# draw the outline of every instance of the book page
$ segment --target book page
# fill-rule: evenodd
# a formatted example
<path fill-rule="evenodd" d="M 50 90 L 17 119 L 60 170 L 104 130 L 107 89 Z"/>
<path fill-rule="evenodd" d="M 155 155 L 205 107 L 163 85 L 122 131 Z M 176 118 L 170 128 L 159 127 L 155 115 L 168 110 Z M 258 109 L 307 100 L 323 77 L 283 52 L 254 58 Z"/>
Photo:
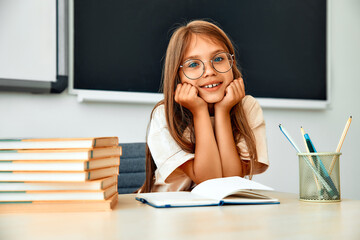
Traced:
<path fill-rule="evenodd" d="M 257 198 L 266 199 L 271 198 L 265 195 L 269 193 L 268 192 L 264 190 L 254 190 L 256 191 L 250 190 L 241 190 L 241 192 L 237 192 L 227 196 L 223 199 L 236 198 L 253 198 L 253 199 Z"/>
<path fill-rule="evenodd" d="M 218 178 L 205 181 L 196 186 L 191 192 L 194 194 L 214 199 L 221 200 L 227 196 L 235 193 L 242 190 L 274 190 L 271 188 L 256 182 L 239 177 L 228 177 L 226 178 Z"/>

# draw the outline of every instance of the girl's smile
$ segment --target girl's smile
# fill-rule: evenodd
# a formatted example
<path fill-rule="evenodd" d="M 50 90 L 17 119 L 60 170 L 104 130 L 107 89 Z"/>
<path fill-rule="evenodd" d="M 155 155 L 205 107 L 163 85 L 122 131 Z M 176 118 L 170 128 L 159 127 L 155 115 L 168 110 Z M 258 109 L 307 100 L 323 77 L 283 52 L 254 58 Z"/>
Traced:
<path fill-rule="evenodd" d="M 219 89 L 221 87 L 222 83 L 223 82 L 212 82 L 214 83 L 209 83 L 205 85 L 199 87 L 207 91 L 215 91 Z"/>

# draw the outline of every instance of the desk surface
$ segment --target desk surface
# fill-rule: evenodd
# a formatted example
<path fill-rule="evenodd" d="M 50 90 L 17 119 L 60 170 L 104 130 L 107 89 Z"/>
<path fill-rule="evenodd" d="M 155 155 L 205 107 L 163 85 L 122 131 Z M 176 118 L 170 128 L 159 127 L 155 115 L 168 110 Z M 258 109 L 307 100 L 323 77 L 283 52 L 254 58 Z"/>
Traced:
<path fill-rule="evenodd" d="M 219 239 L 240 239 L 239 237 L 246 239 L 343 239 L 360 239 L 360 200 L 343 200 L 338 203 L 310 203 L 299 201 L 296 194 L 274 192 L 273 196 L 280 199 L 281 204 L 271 205 L 244 206 L 238 205 L 233 206 L 157 209 L 134 200 L 135 194 L 119 195 L 119 201 L 117 207 L 112 212 L 57 213 L 0 214 L 0 239 L 8 240 L 17 239 L 34 239 L 38 240 L 45 239 L 87 239 Z"/>

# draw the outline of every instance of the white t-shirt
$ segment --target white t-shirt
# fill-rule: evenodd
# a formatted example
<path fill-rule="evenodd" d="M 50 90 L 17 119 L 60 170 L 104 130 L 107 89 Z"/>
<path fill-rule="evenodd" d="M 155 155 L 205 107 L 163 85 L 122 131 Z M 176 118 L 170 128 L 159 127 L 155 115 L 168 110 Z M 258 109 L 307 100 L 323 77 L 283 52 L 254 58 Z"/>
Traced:
<path fill-rule="evenodd" d="M 160 105 L 154 110 L 149 129 L 147 142 L 151 153 L 157 168 L 155 172 L 155 182 L 152 191 L 154 192 L 165 191 L 189 191 L 194 185 L 190 177 L 189 177 L 178 167 L 187 161 L 193 159 L 195 155 L 192 153 L 188 153 L 181 149 L 180 147 L 172 137 L 169 132 L 166 121 L 164 105 Z M 258 162 L 253 169 L 253 174 L 258 174 L 266 170 L 269 164 L 267 151 L 267 147 L 265 127 L 265 122 L 263 116 L 262 110 L 256 99 L 249 95 L 247 95 L 242 100 L 244 111 L 247 117 L 250 127 L 254 133 L 258 158 Z M 237 144 L 241 151 L 247 153 L 247 147 L 244 139 L 241 139 Z M 211 120 L 214 128 L 214 120 L 213 116 Z M 241 160 L 250 160 L 244 158 Z"/>

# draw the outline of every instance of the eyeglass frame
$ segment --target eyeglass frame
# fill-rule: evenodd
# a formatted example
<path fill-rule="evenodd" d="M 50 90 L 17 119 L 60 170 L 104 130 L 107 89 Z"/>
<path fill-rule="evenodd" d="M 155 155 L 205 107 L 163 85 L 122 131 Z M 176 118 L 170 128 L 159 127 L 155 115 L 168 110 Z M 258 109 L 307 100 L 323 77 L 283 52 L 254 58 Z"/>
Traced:
<path fill-rule="evenodd" d="M 219 73 L 225 73 L 231 70 L 233 66 L 234 62 L 234 54 L 231 54 L 227 52 L 220 52 L 216 54 L 215 54 L 211 60 L 205 62 L 200 59 L 195 59 L 197 58 L 191 59 L 189 59 L 184 62 L 185 63 L 191 60 L 196 60 L 200 61 L 203 65 L 203 73 L 197 78 L 191 78 L 189 77 L 185 74 L 183 66 L 184 64 L 179 66 L 179 68 L 181 68 L 183 73 L 188 79 L 192 80 L 196 80 L 200 78 L 204 75 L 205 71 L 205 63 L 207 62 L 211 62 L 211 65 L 214 70 Z M 227 71 L 223 72 L 218 71 L 214 66 L 213 63 L 213 58 L 218 55 L 223 53 L 228 54 L 231 56 L 231 60 L 232 60 L 231 66 Z"/>

